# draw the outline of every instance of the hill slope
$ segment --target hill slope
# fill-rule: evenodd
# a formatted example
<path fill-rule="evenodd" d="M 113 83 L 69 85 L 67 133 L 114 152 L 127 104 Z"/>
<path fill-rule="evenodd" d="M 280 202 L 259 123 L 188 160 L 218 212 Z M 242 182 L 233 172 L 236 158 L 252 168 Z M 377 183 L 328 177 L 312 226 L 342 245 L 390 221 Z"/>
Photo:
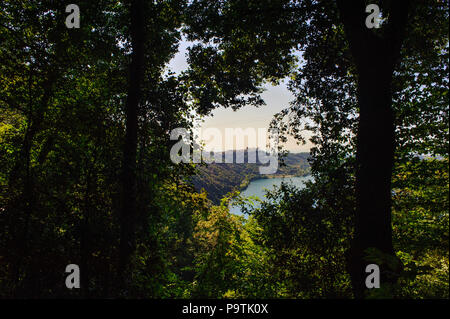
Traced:
<path fill-rule="evenodd" d="M 263 175 L 259 174 L 259 166 L 268 164 L 256 163 L 247 163 L 247 153 L 244 153 L 244 163 L 213 163 L 199 168 L 199 173 L 192 177 L 191 181 L 197 191 L 204 189 L 208 192 L 208 198 L 212 200 L 215 204 L 219 203 L 221 198 L 229 192 L 235 190 L 242 190 L 254 179 L 279 177 L 284 176 L 301 176 L 309 174 L 309 164 L 307 160 L 309 157 L 309 153 L 292 153 L 287 155 L 284 159 L 284 165 L 280 166 L 275 174 L 267 175 Z"/>

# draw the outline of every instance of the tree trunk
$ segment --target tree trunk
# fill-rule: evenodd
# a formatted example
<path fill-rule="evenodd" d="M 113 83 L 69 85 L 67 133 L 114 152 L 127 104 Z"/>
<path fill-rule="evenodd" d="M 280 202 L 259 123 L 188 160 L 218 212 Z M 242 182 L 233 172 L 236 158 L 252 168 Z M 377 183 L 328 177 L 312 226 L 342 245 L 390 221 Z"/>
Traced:
<path fill-rule="evenodd" d="M 391 177 L 393 165 L 395 144 L 394 133 L 394 121 L 392 109 L 391 78 L 393 73 L 381 62 L 361 67 L 358 84 L 358 101 L 360 108 L 357 145 L 356 190 L 356 201 L 355 231 L 349 267 L 355 294 L 355 297 L 362 297 L 365 289 L 366 265 L 378 262 L 364 259 L 368 248 L 375 248 L 386 254 L 394 255 L 392 240 L 391 213 Z M 382 276 L 381 283 L 391 280 Z M 379 264 L 381 273 L 385 274 L 383 266 Z M 370 59 L 367 64 L 371 63 Z"/>
<path fill-rule="evenodd" d="M 31 156 L 35 136 L 39 133 L 50 100 L 52 96 L 52 88 L 57 76 L 58 72 L 51 72 L 47 75 L 47 79 L 43 86 L 44 93 L 42 99 L 37 106 L 36 111 L 33 107 L 35 106 L 32 93 L 32 86 L 33 76 L 30 71 L 29 86 L 29 93 L 28 114 L 26 115 L 27 127 L 19 156 L 9 176 L 8 188 L 13 189 L 18 186 L 21 190 L 20 196 L 17 200 L 22 208 L 12 218 L 11 222 L 13 230 L 13 237 L 10 245 L 12 257 L 12 272 L 16 286 L 18 295 L 22 295 L 26 293 L 32 296 L 34 292 L 29 289 L 29 285 L 35 287 L 36 277 L 32 275 L 24 276 L 25 269 L 29 264 L 24 264 L 24 260 L 30 256 L 29 237 L 30 222 L 31 216 L 35 213 L 36 199 L 34 190 L 35 186 Z M 25 284 L 23 278 L 32 278 L 33 283 L 29 284 Z M 17 183 L 23 183 L 19 187 Z M 23 178 L 20 177 L 23 173 Z"/>
<path fill-rule="evenodd" d="M 392 78 L 395 65 L 400 55 L 400 50 L 404 31 L 407 20 L 408 5 L 406 1 L 392 1 L 388 14 L 383 13 L 390 18 L 387 23 L 384 38 L 365 26 L 366 15 L 365 10 L 365 1 L 353 1 L 337 0 L 340 15 L 343 22 L 346 35 L 358 72 L 358 89 L 359 121 L 357 141 L 356 194 L 356 211 L 354 236 L 352 246 L 348 255 L 348 269 L 351 279 L 355 297 L 360 298 L 364 296 L 364 292 L 368 290 L 365 284 L 365 278 L 369 275 L 365 271 L 367 265 L 373 263 L 377 264 L 377 260 L 370 260 L 367 255 L 367 250 L 372 247 L 387 255 L 395 256 L 392 241 L 391 208 L 391 176 L 394 162 L 395 138 L 394 118 L 392 107 Z M 380 266 L 380 285 L 393 282 L 397 279 L 391 275 L 393 270 L 388 268 L 384 264 Z"/>
<path fill-rule="evenodd" d="M 126 122 L 126 130 L 125 141 L 123 149 L 123 170 L 122 174 L 123 200 L 122 208 L 120 216 L 120 224 L 121 230 L 120 239 L 118 276 L 123 288 L 126 280 L 126 269 L 132 254 L 135 248 L 135 229 L 137 212 L 136 195 L 136 166 L 138 127 L 138 109 L 141 97 L 141 89 L 144 66 L 144 39 L 143 35 L 144 27 L 144 6 L 142 0 L 132 0 L 130 8 L 130 31 L 132 51 L 131 56 L 131 61 L 129 69 L 129 84 L 126 104 L 125 108 Z"/>

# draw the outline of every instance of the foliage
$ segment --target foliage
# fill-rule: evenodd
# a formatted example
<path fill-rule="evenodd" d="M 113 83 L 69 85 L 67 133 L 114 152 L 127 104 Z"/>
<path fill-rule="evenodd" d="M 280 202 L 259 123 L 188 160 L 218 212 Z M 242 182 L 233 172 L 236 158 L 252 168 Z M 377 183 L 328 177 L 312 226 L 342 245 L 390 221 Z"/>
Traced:
<path fill-rule="evenodd" d="M 126 107 L 133 76 L 128 72 L 133 54 L 130 1 L 78 1 L 82 14 L 81 29 L 65 28 L 65 4 L 54 1 L 1 1 L 0 7 L 0 298 L 354 298 L 348 267 L 350 243 L 355 234 L 357 141 L 359 132 L 358 71 L 335 1 L 241 0 L 143 1 L 143 51 L 141 96 L 138 102 L 135 168 L 136 186 L 135 245 L 127 270 L 125 286 L 117 285 L 124 197 L 124 149 L 128 127 Z M 392 109 L 394 113 L 396 145 L 392 178 L 392 232 L 396 258 L 377 249 L 367 249 L 365 257 L 374 260 L 394 274 L 397 281 L 365 294 L 370 298 L 449 298 L 448 97 L 448 1 L 413 2 L 399 59 L 392 77 Z M 300 190 L 285 184 L 268 194 L 268 199 L 258 209 L 247 205 L 248 218 L 229 213 L 229 201 L 248 202 L 236 193 L 255 177 L 257 164 L 215 164 L 197 167 L 192 164 L 175 164 L 170 161 L 170 131 L 177 127 L 194 128 L 194 114 L 208 114 L 218 106 L 236 109 L 245 105 L 263 106 L 261 95 L 264 82 L 276 83 L 287 76 L 295 100 L 272 121 L 285 138 L 289 134 L 305 143 L 304 131 L 311 132 L 311 154 L 289 154 L 278 175 L 312 174 L 313 180 Z M 183 36 L 195 44 L 189 50 L 188 69 L 179 76 L 165 71 Z M 72 262 L 81 267 L 81 289 L 66 289 L 64 268 Z M 374 1 L 386 9 L 392 1 Z M 370 36 L 386 36 L 381 29 Z"/>

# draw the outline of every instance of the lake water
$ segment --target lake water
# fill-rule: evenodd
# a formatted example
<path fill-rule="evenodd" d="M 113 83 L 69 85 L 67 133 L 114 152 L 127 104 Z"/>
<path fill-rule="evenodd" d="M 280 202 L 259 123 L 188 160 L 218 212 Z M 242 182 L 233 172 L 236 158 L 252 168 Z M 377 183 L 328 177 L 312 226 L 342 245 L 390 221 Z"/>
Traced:
<path fill-rule="evenodd" d="M 305 182 L 311 180 L 313 176 L 309 175 L 308 176 L 296 177 L 275 178 L 263 179 L 259 179 L 251 181 L 247 188 L 241 192 L 241 196 L 246 197 L 253 196 L 257 196 L 260 200 L 265 200 L 265 190 L 271 190 L 275 187 L 279 187 L 281 184 L 283 182 L 291 184 L 301 189 L 305 187 Z M 237 206 L 230 207 L 230 212 L 234 214 L 241 214 L 241 207 Z M 259 206 L 259 203 L 255 203 L 254 206 Z"/>

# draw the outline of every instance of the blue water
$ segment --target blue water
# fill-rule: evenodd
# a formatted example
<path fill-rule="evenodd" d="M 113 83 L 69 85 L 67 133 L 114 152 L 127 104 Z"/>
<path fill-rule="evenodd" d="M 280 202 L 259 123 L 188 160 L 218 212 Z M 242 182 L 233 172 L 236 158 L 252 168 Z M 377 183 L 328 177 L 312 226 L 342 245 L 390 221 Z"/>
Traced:
<path fill-rule="evenodd" d="M 252 180 L 245 190 L 241 192 L 241 196 L 246 197 L 253 196 L 257 196 L 261 200 L 265 200 L 265 190 L 271 190 L 275 187 L 279 187 L 281 184 L 283 182 L 292 184 L 298 188 L 301 189 L 305 187 L 305 182 L 311 180 L 313 176 L 309 175 L 308 176 L 296 177 L 277 178 L 263 179 Z M 234 214 L 242 214 L 240 206 L 230 206 L 230 212 Z M 254 202 L 253 207 L 259 207 L 259 202 Z"/>

